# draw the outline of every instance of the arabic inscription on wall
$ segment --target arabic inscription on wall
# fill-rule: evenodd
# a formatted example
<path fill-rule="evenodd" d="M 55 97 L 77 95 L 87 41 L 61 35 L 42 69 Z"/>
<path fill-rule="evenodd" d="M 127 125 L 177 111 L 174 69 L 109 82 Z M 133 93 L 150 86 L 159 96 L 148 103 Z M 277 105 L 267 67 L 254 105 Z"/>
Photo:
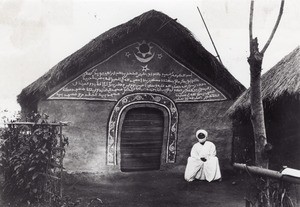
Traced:
<path fill-rule="evenodd" d="M 115 54 L 105 61 L 88 70 L 73 80 L 53 94 L 49 99 L 73 99 L 96 100 L 103 100 L 116 101 L 126 94 L 137 92 L 156 92 L 166 95 L 171 98 L 176 102 L 189 102 L 212 101 L 226 100 L 225 96 L 213 86 L 204 80 L 187 68 L 179 63 L 165 52 L 158 46 L 153 43 L 148 43 L 144 42 L 134 44 L 127 47 Z"/>

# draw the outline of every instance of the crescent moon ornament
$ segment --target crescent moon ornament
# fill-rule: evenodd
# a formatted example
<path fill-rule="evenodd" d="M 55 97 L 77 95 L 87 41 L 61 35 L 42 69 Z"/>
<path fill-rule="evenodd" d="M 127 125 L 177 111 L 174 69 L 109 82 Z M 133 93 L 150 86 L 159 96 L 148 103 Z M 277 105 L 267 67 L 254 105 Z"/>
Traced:
<path fill-rule="evenodd" d="M 153 59 L 153 58 L 155 54 L 154 52 L 150 57 L 146 58 L 144 58 L 140 57 L 135 54 L 134 54 L 137 60 L 143 63 L 146 63 Z"/>
<path fill-rule="evenodd" d="M 154 47 L 149 44 L 151 43 L 146 43 L 145 39 L 144 41 L 143 39 L 142 43 L 137 42 L 138 46 L 136 47 L 137 51 L 138 52 L 134 53 L 134 54 L 137 60 L 141 62 L 142 63 L 146 63 L 152 60 L 155 54 L 156 53 L 152 53 L 151 50 Z M 150 56 L 148 57 L 145 56 Z"/>

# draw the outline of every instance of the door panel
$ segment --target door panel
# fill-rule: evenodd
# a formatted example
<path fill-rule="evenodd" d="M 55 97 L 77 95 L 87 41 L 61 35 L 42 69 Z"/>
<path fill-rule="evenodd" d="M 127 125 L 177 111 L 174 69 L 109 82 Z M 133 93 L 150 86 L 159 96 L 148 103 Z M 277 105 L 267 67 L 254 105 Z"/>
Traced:
<path fill-rule="evenodd" d="M 164 120 L 163 112 L 155 108 L 145 108 L 134 108 L 130 110 L 126 113 L 122 127 L 121 134 L 121 142 L 120 146 L 121 156 L 121 171 L 126 172 L 133 171 L 154 170 L 158 170 L 160 167 L 162 146 L 163 142 Z"/>

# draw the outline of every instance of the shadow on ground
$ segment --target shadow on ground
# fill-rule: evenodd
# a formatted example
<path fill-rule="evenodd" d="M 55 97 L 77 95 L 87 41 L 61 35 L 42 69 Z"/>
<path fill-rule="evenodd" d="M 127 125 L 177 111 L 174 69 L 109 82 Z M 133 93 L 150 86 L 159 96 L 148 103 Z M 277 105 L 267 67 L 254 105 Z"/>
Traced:
<path fill-rule="evenodd" d="M 108 207 L 187 207 L 191 206 L 204 207 L 226 207 L 245 206 L 245 199 L 246 191 L 251 185 L 249 174 L 240 174 L 230 171 L 222 173 L 223 179 L 221 182 L 216 181 L 209 183 L 205 181 L 195 181 L 188 183 L 183 178 L 183 170 L 177 169 L 172 171 L 151 171 L 124 173 L 120 172 L 106 175 L 86 173 L 74 174 L 69 174 L 64 176 L 63 196 L 63 205 L 59 206 L 70 207 L 99 207 L 103 206 Z M 38 203 L 30 204 L 17 202 L 17 200 L 3 200 L 3 196 L 0 196 L 0 207 L 55 207 L 50 203 Z M 296 195 L 294 203 L 298 203 L 293 206 L 300 206 L 299 187 L 298 184 L 292 192 Z M 2 192 L 3 180 L 3 176 L 0 174 L 0 192 Z"/>
<path fill-rule="evenodd" d="M 205 181 L 196 181 L 189 183 L 183 179 L 183 174 L 176 172 L 154 171 L 146 171 L 144 172 L 117 173 L 107 176 L 93 175 L 92 181 L 89 175 L 80 174 L 81 179 L 77 180 L 70 176 L 66 179 L 68 184 L 64 186 L 64 195 L 70 196 L 70 199 L 80 201 L 80 206 L 87 206 L 87 204 L 95 206 L 115 206 L 130 207 L 134 206 L 138 207 L 177 206 L 183 207 L 188 206 L 219 207 L 245 206 L 244 200 L 245 190 L 242 180 L 237 174 L 228 173 L 223 173 L 223 178 L 222 182 L 213 182 L 209 183 Z"/>

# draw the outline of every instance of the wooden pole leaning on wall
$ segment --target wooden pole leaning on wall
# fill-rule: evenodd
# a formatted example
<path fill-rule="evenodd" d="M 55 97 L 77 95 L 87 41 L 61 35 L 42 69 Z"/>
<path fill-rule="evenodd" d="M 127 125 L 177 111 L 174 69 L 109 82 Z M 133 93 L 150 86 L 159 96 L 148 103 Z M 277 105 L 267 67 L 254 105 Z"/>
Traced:
<path fill-rule="evenodd" d="M 222 65 L 223 65 L 221 58 L 218 52 L 214 42 L 207 26 L 203 16 L 202 15 L 201 11 L 200 11 L 199 7 L 197 7 L 198 11 L 203 22 L 207 32 L 211 41 L 217 56 L 216 56 L 219 60 Z"/>

